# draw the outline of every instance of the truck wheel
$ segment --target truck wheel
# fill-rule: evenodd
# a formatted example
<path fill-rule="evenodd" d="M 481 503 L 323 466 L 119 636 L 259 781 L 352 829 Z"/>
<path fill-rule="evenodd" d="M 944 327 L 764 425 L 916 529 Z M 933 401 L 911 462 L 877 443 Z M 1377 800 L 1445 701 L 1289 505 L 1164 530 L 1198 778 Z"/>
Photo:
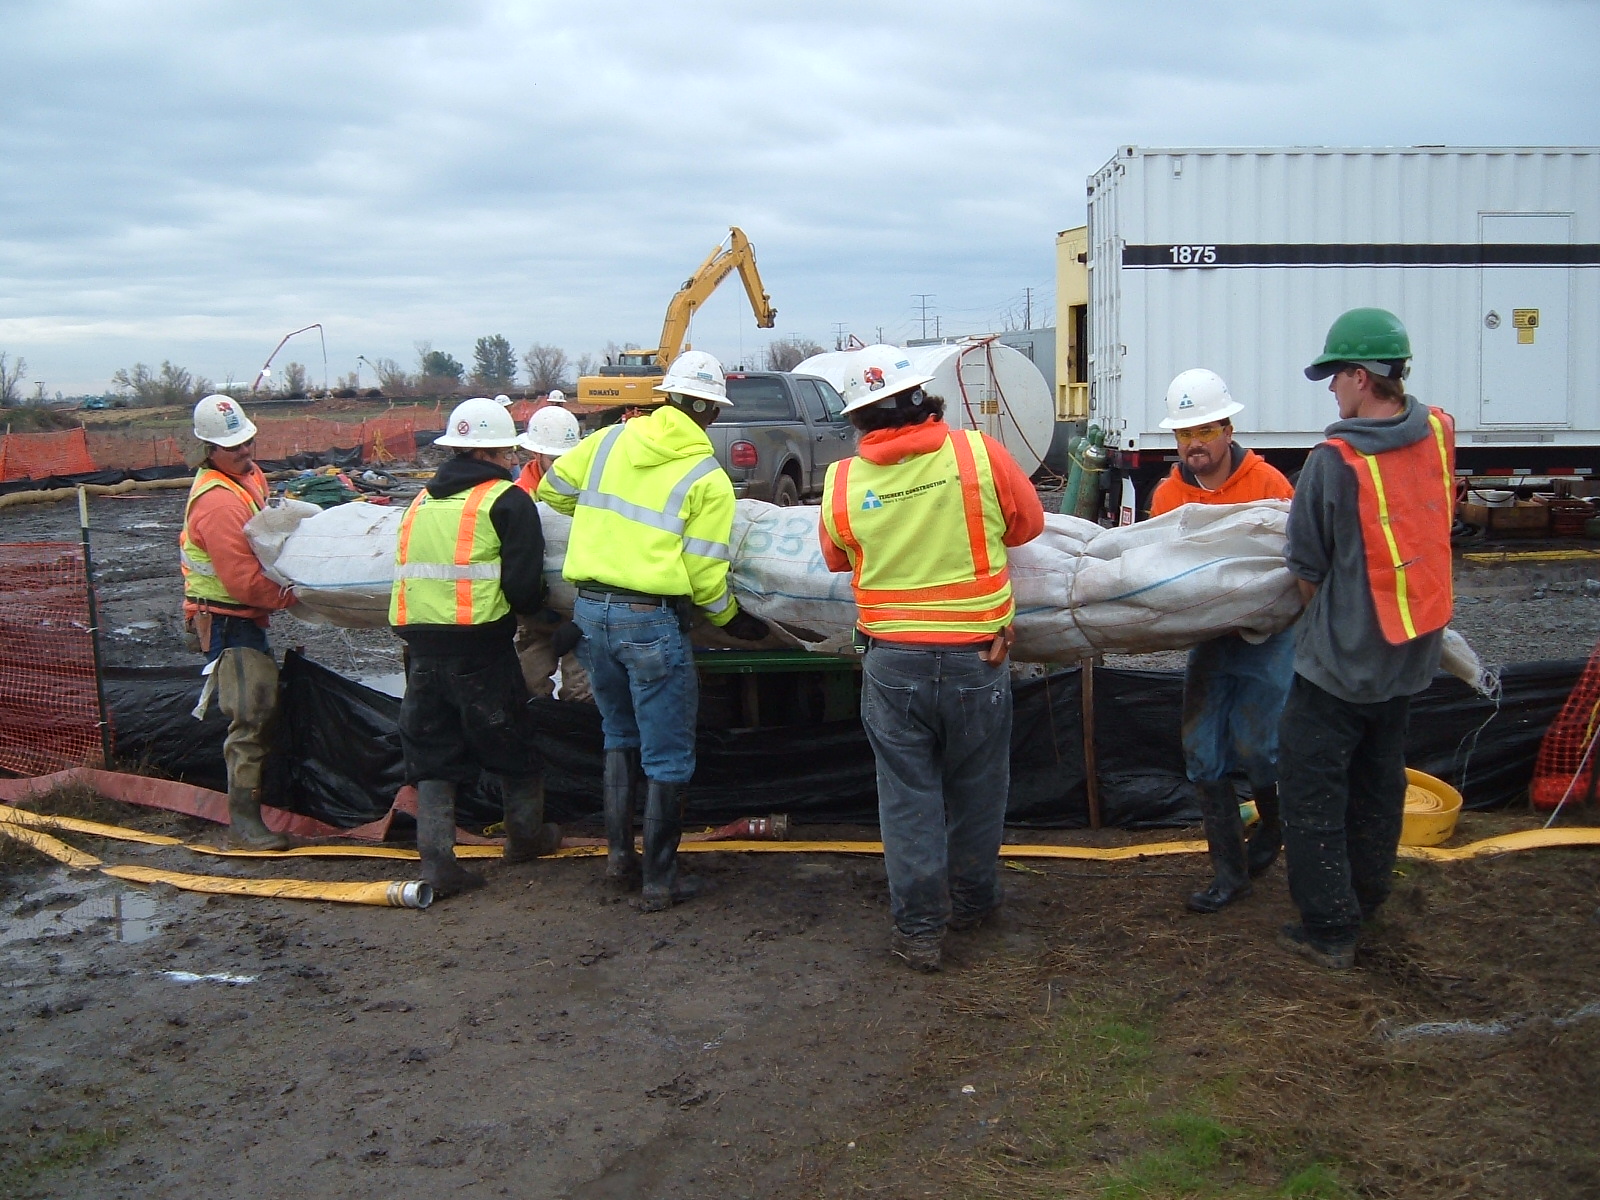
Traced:
<path fill-rule="evenodd" d="M 782 474 L 775 480 L 773 491 L 773 503 L 778 506 L 787 507 L 799 504 L 800 500 L 798 487 L 793 478 L 786 474 Z"/>

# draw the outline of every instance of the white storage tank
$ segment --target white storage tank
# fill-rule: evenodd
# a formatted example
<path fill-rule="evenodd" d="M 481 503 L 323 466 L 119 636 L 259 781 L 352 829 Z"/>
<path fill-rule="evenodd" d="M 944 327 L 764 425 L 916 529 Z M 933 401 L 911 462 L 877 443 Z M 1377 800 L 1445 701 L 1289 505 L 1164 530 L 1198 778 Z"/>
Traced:
<path fill-rule="evenodd" d="M 1592 148 L 1152 149 L 1125 147 L 1089 180 L 1090 415 L 1129 466 L 1173 450 L 1171 435 L 1159 429 L 1166 385 L 1180 370 L 1201 365 L 1220 372 L 1245 410 L 1234 420 L 1242 443 L 1259 450 L 1304 451 L 1338 415 L 1325 386 L 1302 377 L 1332 321 L 1349 307 L 1372 306 L 1393 310 L 1409 329 L 1415 354 L 1408 390 L 1456 417 L 1461 469 L 1588 474 L 1600 439 L 1600 151 Z"/>
<path fill-rule="evenodd" d="M 1037 367 L 1024 354 L 989 337 L 963 339 L 958 342 L 898 348 L 920 372 L 934 377 L 925 390 L 944 399 L 946 420 L 952 427 L 982 431 L 1002 444 L 1028 475 L 1037 470 L 1049 448 L 1054 429 L 1054 408 L 1049 385 Z M 860 356 L 879 348 L 870 346 L 864 350 L 828 352 L 806 359 L 794 368 L 796 373 L 820 376 L 842 391 L 846 376 Z"/>

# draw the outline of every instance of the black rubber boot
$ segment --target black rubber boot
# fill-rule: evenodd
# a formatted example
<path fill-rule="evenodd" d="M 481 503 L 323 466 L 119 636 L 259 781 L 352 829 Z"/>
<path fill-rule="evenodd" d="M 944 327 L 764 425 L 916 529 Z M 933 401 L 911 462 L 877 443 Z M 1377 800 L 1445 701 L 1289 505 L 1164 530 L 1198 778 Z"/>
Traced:
<path fill-rule="evenodd" d="M 524 862 L 552 853 L 561 847 L 562 831 L 559 825 L 544 822 L 545 792 L 542 776 L 522 779 L 500 778 L 503 801 L 503 819 L 506 835 L 503 860 L 508 863 Z"/>
<path fill-rule="evenodd" d="M 603 800 L 608 853 L 605 878 L 608 885 L 620 891 L 630 891 L 640 887 L 641 869 L 634 838 L 635 799 L 642 782 L 638 749 L 607 750 L 604 757 Z"/>
<path fill-rule="evenodd" d="M 288 850 L 296 843 L 288 834 L 270 831 L 261 820 L 258 790 L 248 788 L 231 788 L 228 794 L 230 822 L 227 843 L 229 848 L 251 850 Z"/>
<path fill-rule="evenodd" d="M 1280 820 L 1280 807 L 1277 787 L 1275 785 L 1257 790 L 1253 793 L 1259 817 L 1259 822 L 1248 838 L 1247 853 L 1248 873 L 1251 878 L 1255 878 L 1268 870 L 1277 859 L 1282 845 L 1282 832 Z"/>
<path fill-rule="evenodd" d="M 683 802 L 685 785 L 648 780 L 644 822 L 643 894 L 640 904 L 641 911 L 656 912 L 670 908 L 673 904 L 693 897 L 701 892 L 701 881 L 693 876 L 678 876 L 676 858 L 681 835 Z"/>
<path fill-rule="evenodd" d="M 456 786 L 451 781 L 425 780 L 418 783 L 417 843 L 422 865 L 422 877 L 432 887 L 435 898 L 443 898 L 484 885 L 483 877 L 462 867 L 455 857 L 455 808 Z"/>
<path fill-rule="evenodd" d="M 1235 791 L 1230 781 L 1224 780 L 1197 784 L 1201 795 L 1210 859 L 1216 876 L 1207 888 L 1188 897 L 1185 907 L 1197 913 L 1213 913 L 1233 902 L 1249 895 L 1253 889 L 1248 874 L 1243 824 Z"/>

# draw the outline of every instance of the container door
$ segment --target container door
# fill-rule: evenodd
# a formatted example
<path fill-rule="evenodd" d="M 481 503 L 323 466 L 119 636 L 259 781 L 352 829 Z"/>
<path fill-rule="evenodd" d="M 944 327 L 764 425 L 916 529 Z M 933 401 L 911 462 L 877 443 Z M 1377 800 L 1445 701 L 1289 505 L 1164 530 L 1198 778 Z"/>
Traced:
<path fill-rule="evenodd" d="M 1562 425 L 1570 423 L 1568 331 L 1570 268 L 1553 266 L 1485 266 L 1481 268 L 1480 352 L 1481 373 L 1481 420 L 1484 425 Z M 1485 245 L 1564 245 L 1570 242 L 1570 217 L 1563 214 L 1480 214 L 1481 241 Z"/>

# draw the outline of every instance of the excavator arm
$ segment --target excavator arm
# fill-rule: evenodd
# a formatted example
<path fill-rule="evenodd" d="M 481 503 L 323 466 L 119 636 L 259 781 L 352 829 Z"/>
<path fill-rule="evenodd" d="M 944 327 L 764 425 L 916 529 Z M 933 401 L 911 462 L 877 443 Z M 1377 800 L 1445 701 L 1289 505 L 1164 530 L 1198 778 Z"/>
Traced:
<path fill-rule="evenodd" d="M 730 237 L 727 243 L 718 246 L 683 285 L 668 306 L 657 353 L 657 364 L 665 370 L 682 350 L 685 337 L 694 314 L 727 276 L 736 269 L 740 275 L 759 328 L 773 328 L 777 314 L 763 286 L 750 242 L 739 227 L 730 227 Z"/>

